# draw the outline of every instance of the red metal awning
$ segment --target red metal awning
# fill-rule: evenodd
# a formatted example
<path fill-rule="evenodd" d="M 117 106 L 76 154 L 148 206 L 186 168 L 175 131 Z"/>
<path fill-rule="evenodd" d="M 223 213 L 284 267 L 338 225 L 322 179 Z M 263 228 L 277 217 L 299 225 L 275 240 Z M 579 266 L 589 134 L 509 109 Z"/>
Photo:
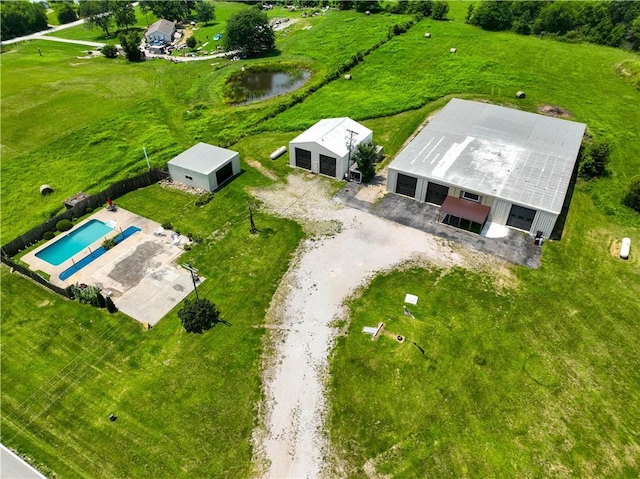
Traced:
<path fill-rule="evenodd" d="M 475 202 L 451 196 L 447 196 L 441 206 L 440 211 L 447 214 L 471 221 L 480 224 L 484 223 L 490 211 L 489 207 Z"/>

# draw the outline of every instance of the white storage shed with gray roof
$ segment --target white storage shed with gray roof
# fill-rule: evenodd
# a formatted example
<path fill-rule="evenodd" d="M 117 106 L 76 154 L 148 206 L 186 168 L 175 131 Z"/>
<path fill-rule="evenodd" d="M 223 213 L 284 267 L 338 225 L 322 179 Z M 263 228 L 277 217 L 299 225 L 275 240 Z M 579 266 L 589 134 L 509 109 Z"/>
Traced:
<path fill-rule="evenodd" d="M 351 157 L 360 143 L 371 143 L 373 134 L 371 130 L 351 119 L 345 117 L 321 120 L 301 134 L 289 143 L 290 166 L 308 170 L 338 179 L 344 179 L 353 161 Z M 349 146 L 351 144 L 351 155 Z"/>
<path fill-rule="evenodd" d="M 239 153 L 234 151 L 201 142 L 185 151 L 168 162 L 168 168 L 172 181 L 194 187 L 200 188 L 210 192 L 215 190 L 223 184 L 241 172 Z"/>
<path fill-rule="evenodd" d="M 390 164 L 387 181 L 387 191 L 409 196 L 419 201 L 441 205 L 441 218 L 454 219 L 459 224 L 481 226 L 488 221 L 549 237 L 562 210 L 586 126 L 579 123 L 484 103 L 457 99 L 452 99 Z"/>

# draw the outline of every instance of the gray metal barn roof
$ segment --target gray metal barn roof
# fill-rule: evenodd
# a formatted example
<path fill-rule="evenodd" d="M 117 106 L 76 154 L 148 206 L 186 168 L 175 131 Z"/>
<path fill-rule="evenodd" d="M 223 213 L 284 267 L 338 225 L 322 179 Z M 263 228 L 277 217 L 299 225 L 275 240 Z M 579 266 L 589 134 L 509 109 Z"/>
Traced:
<path fill-rule="evenodd" d="M 188 169 L 195 172 L 208 175 L 237 155 L 238 153 L 234 151 L 212 145 L 200 142 L 177 156 L 168 162 L 168 164 Z"/>
<path fill-rule="evenodd" d="M 484 103 L 457 99 L 452 99 L 393 161 L 389 167 L 417 176 L 430 178 L 448 185 L 460 187 L 471 192 L 500 198 L 526 206 L 559 214 L 563 203 L 586 126 L 579 123 Z"/>

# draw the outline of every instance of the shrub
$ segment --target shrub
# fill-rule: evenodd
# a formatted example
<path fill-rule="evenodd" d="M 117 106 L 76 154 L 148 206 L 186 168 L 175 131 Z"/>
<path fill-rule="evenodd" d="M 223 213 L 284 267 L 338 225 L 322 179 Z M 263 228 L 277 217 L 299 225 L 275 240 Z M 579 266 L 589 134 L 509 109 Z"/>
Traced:
<path fill-rule="evenodd" d="M 55 233 L 51 231 L 45 231 L 43 235 L 43 239 L 47 241 L 52 239 L 55 237 Z"/>
<path fill-rule="evenodd" d="M 629 207 L 640 213 L 640 175 L 634 177 L 632 179 L 627 192 L 623 200 L 624 204 Z"/>
<path fill-rule="evenodd" d="M 200 333 L 211 328 L 215 323 L 219 322 L 219 313 L 214 304 L 207 299 L 203 299 L 192 301 L 185 299 L 183 308 L 178 311 L 178 315 L 186 331 Z"/>
<path fill-rule="evenodd" d="M 445 1 L 438 1 L 433 4 L 432 18 L 435 20 L 446 20 L 449 9 L 449 4 Z"/>
<path fill-rule="evenodd" d="M 98 295 L 100 295 L 100 288 L 96 286 L 79 285 L 77 284 L 71 287 L 73 295 L 79 302 L 92 305 L 97 307 L 99 303 Z"/>
<path fill-rule="evenodd" d="M 95 298 L 96 298 L 96 304 L 93 305 L 97 307 L 103 310 L 106 306 L 106 301 L 104 296 L 100 293 L 98 293 Z"/>
<path fill-rule="evenodd" d="M 68 219 L 61 219 L 63 220 L 59 220 L 56 224 L 56 229 L 61 232 L 67 231 L 71 229 L 73 227 L 73 223 Z"/>
<path fill-rule="evenodd" d="M 197 39 L 196 41 L 195 37 L 191 36 L 186 41 L 187 48 L 188 47 L 192 49 L 195 48 L 197 44 Z"/>
<path fill-rule="evenodd" d="M 162 223 L 161 226 L 162 228 L 168 230 L 172 230 L 173 228 L 173 226 L 171 222 L 164 222 L 166 223 Z"/>
<path fill-rule="evenodd" d="M 74 4 L 70 3 L 61 4 L 57 13 L 57 18 L 60 24 L 66 24 L 77 20 L 78 19 L 76 11 L 74 7 Z"/>
<path fill-rule="evenodd" d="M 113 248 L 116 244 L 115 239 L 115 237 L 111 237 L 113 238 L 109 238 L 105 239 L 102 243 L 102 247 L 106 250 L 109 250 Z"/>
<path fill-rule="evenodd" d="M 584 178 L 589 179 L 603 176 L 606 170 L 606 166 L 608 162 L 611 148 L 608 142 L 600 141 L 594 141 L 587 144 L 582 147 L 579 156 L 579 166 L 578 175 Z"/>
<path fill-rule="evenodd" d="M 112 300 L 109 296 L 107 296 L 105 302 L 107 311 L 110 313 L 114 313 L 118 311 L 117 307 L 115 305 Z"/>
<path fill-rule="evenodd" d="M 196 201 L 194 205 L 200 207 L 207 204 L 213 199 L 214 195 L 214 193 L 205 193 L 201 195 L 200 195 Z"/>
<path fill-rule="evenodd" d="M 106 44 L 102 49 L 101 51 L 104 56 L 108 58 L 116 58 L 118 55 L 118 50 L 116 46 L 112 44 Z"/>
<path fill-rule="evenodd" d="M 362 175 L 362 183 L 368 183 L 375 175 L 375 163 L 377 158 L 375 146 L 371 143 L 360 143 L 357 147 L 354 158 L 357 164 L 358 168 Z"/>

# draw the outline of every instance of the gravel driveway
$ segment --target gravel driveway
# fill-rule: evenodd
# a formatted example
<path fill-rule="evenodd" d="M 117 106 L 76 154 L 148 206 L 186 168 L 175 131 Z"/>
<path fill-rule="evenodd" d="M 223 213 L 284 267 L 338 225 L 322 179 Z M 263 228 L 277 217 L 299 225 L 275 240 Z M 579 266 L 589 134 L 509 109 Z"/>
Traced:
<path fill-rule="evenodd" d="M 323 430 L 326 412 L 325 387 L 329 355 L 337 330 L 333 325 L 335 321 L 348 316 L 343 302 L 375 274 L 408 261 L 418 261 L 445 267 L 456 265 L 481 269 L 491 268 L 503 279 L 511 274 L 505 262 L 441 238 L 387 220 L 363 211 L 342 206 L 330 199 L 327 180 L 317 177 L 291 174 L 286 185 L 277 185 L 268 189 L 253 191 L 271 212 L 300 221 L 311 236 L 300 247 L 272 302 L 267 318 L 270 332 L 264 360 L 264 399 L 260 409 L 263 424 L 254 432 L 255 454 L 254 461 L 261 477 L 272 478 L 318 478 L 325 472 L 324 456 L 329 444 Z"/>

